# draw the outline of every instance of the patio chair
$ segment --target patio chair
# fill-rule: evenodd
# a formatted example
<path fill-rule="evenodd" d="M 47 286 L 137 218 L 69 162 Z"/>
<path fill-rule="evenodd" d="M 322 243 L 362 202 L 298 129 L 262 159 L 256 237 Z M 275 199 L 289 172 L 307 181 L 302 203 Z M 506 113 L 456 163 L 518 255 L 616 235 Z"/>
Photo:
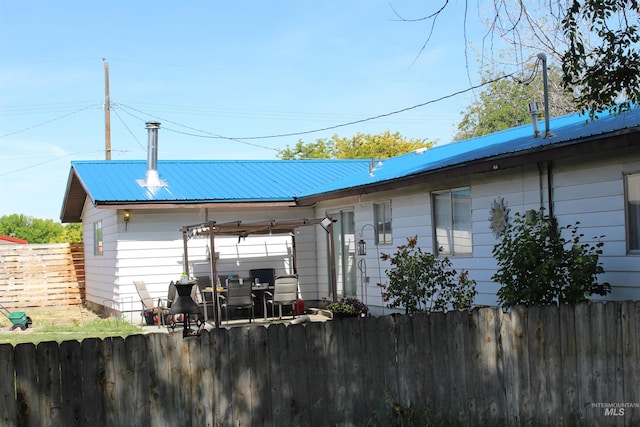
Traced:
<path fill-rule="evenodd" d="M 196 280 L 196 286 L 194 286 L 194 290 L 192 292 L 192 298 L 201 305 L 203 306 L 203 312 L 205 315 L 205 320 L 209 320 L 213 319 L 214 315 L 213 298 L 213 293 L 207 290 L 212 286 L 210 276 L 199 276 L 195 278 Z M 198 297 L 193 296 L 193 292 L 198 292 Z"/>
<path fill-rule="evenodd" d="M 154 304 L 154 300 L 149 293 L 145 281 L 133 281 L 134 285 L 140 298 L 140 301 L 142 305 L 143 311 L 140 315 L 144 316 L 143 312 L 151 310 L 157 313 L 159 320 L 158 327 L 165 324 L 165 316 L 168 312 L 167 302 L 159 298 Z"/>
<path fill-rule="evenodd" d="M 254 296 L 252 293 L 252 287 L 251 283 L 246 283 L 240 284 L 239 279 L 230 279 L 225 295 L 221 295 L 221 301 L 222 299 L 221 308 L 224 308 L 226 320 L 229 321 L 229 308 L 242 309 L 250 309 L 250 315 L 249 322 L 251 323 L 254 318 Z"/>
<path fill-rule="evenodd" d="M 298 275 L 280 275 L 275 278 L 273 295 L 269 292 L 266 294 L 272 297 L 266 301 L 272 305 L 272 317 L 274 317 L 275 304 L 279 306 L 279 318 L 282 318 L 282 305 L 291 305 L 293 319 L 296 315 L 295 305 L 298 300 Z"/>

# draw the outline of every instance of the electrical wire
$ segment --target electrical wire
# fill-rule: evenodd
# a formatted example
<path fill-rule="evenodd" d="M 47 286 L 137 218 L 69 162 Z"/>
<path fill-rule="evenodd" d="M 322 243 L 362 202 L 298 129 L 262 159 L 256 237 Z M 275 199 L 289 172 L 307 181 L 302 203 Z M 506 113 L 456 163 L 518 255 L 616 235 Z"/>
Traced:
<path fill-rule="evenodd" d="M 180 124 L 159 116 L 151 114 L 145 112 L 123 104 L 118 102 L 115 105 L 123 109 L 124 112 L 142 121 L 146 121 L 146 120 L 126 110 L 128 109 L 137 112 L 156 119 L 160 120 L 164 123 L 169 123 L 189 129 L 200 133 L 202 134 L 197 134 L 181 131 L 165 126 L 161 127 L 165 130 L 184 135 L 201 138 L 231 140 L 248 145 L 260 148 L 271 150 L 278 152 L 280 150 L 253 143 L 243 141 L 239 138 L 226 137 L 201 130 L 188 126 Z"/>
<path fill-rule="evenodd" d="M 327 131 L 375 120 L 391 116 L 422 107 L 442 101 L 477 89 L 504 79 L 513 77 L 517 72 L 508 74 L 503 75 L 438 98 L 433 99 L 422 103 L 390 112 L 348 122 L 332 126 L 304 131 L 269 135 L 259 136 L 232 137 L 215 134 L 188 126 L 182 125 L 119 103 L 117 105 L 157 119 L 165 121 L 200 133 L 202 134 L 196 134 L 163 127 L 164 129 L 190 136 L 202 138 L 231 140 L 262 148 L 273 149 L 247 142 L 247 140 L 268 139 L 298 136 Z M 144 122 L 145 120 L 129 112 L 127 113 Z"/>
<path fill-rule="evenodd" d="M 80 109 L 63 115 L 47 121 L 37 124 L 12 132 L 0 136 L 0 138 L 4 138 L 20 133 L 25 132 L 32 129 L 43 126 L 50 123 L 57 121 L 70 116 L 91 108 L 95 108 L 96 104 L 86 106 Z"/>
<path fill-rule="evenodd" d="M 131 112 L 132 111 L 179 126 L 199 133 L 194 133 L 182 131 L 168 127 L 162 127 L 168 131 L 194 137 L 212 139 L 220 139 L 234 141 L 259 148 L 271 150 L 278 152 L 280 150 L 250 142 L 250 140 L 282 138 L 286 137 L 306 135 L 336 129 L 392 116 L 442 101 L 477 89 L 501 80 L 507 78 L 514 76 L 518 72 L 514 72 L 491 79 L 479 84 L 421 103 L 408 107 L 386 113 L 331 126 L 304 131 L 258 136 L 232 137 L 216 134 L 177 123 L 162 117 L 148 113 L 121 103 L 111 103 L 111 109 L 119 108 L 124 112 L 145 123 L 147 120 Z M 93 104 L 84 107 L 75 111 L 38 124 L 0 136 L 1 139 L 19 133 L 45 125 L 70 116 L 91 108 L 95 108 L 97 104 Z M 123 121 L 121 117 L 116 113 L 117 116 L 134 138 L 138 144 L 142 147 L 140 143 Z M 530 81 L 538 71 L 536 66 L 531 77 L 525 80 L 525 82 Z"/>
<path fill-rule="evenodd" d="M 95 151 L 79 152 L 74 152 L 70 153 L 51 159 L 35 164 L 23 167 L 22 168 L 0 173 L 0 176 L 4 176 L 20 172 L 31 169 L 50 163 L 60 160 L 67 157 L 73 156 L 79 154 L 102 152 L 101 150 L 93 150 Z"/>
<path fill-rule="evenodd" d="M 115 112 L 114 113 L 123 125 L 125 128 L 137 143 L 144 151 L 146 151 L 146 147 L 140 142 L 136 136 L 127 125 L 119 114 L 118 115 L 117 109 L 111 108 L 110 112 L 111 111 Z M 113 103 L 111 106 L 113 107 Z"/>

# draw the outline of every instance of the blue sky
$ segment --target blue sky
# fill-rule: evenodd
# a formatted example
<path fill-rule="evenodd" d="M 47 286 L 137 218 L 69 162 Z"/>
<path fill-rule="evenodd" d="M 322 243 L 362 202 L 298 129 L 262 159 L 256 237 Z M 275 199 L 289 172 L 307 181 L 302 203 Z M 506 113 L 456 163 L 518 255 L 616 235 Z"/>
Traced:
<path fill-rule="evenodd" d="M 109 61 L 112 159 L 146 159 L 146 120 L 160 121 L 159 159 L 275 159 L 279 149 L 333 135 L 348 137 L 360 132 L 373 134 L 388 130 L 410 137 L 449 142 L 464 108 L 473 100 L 471 92 L 394 115 L 347 126 L 343 124 L 385 114 L 447 96 L 478 83 L 474 51 L 468 53 L 472 70 L 466 70 L 463 31 L 463 1 L 453 1 L 440 18 L 429 45 L 419 54 L 431 28 L 428 22 L 401 22 L 394 11 L 411 20 L 432 13 L 436 7 L 420 1 L 328 0 L 322 2 L 266 1 L 115 1 L 111 2 L 0 0 L 0 216 L 16 213 L 58 221 L 71 160 L 105 159 L 105 84 L 103 58 Z M 476 11 L 468 10 L 467 39 L 479 44 L 482 32 Z M 245 138 L 301 133 L 305 134 L 236 141 L 214 137 Z M 337 128 L 319 132 L 308 132 L 329 127 Z"/>

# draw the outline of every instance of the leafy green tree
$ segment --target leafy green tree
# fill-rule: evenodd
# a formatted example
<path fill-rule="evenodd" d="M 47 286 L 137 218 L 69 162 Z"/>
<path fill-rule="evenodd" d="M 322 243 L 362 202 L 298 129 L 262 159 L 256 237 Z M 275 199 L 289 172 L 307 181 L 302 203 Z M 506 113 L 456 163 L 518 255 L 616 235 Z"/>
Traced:
<path fill-rule="evenodd" d="M 536 66 L 529 69 L 532 78 L 525 82 L 513 79 L 507 79 L 495 80 L 498 75 L 494 72 L 486 74 L 485 81 L 494 81 L 486 86 L 478 95 L 478 100 L 469 105 L 463 113 L 463 118 L 457 126 L 458 130 L 453 140 L 461 140 L 481 136 L 531 122 L 532 118 L 528 108 L 529 102 L 538 102 L 539 110 L 539 120 L 544 117 L 544 94 L 541 74 Z M 562 74 L 558 67 L 550 66 L 548 72 L 549 102 L 550 116 L 552 117 L 570 113 L 576 111 L 571 95 L 565 91 L 562 85 Z"/>
<path fill-rule="evenodd" d="M 519 67 L 530 58 L 541 52 L 547 54 L 559 63 L 563 72 L 563 86 L 575 96 L 576 107 L 582 111 L 588 111 L 592 118 L 602 111 L 620 112 L 640 103 L 640 2 L 636 0 L 555 0 L 529 1 L 495 0 L 483 6 L 480 11 L 488 31 L 482 41 L 482 57 L 494 57 L 494 52 L 502 52 L 494 44 L 499 40 L 510 46 Z M 446 0 L 427 5 L 427 11 L 421 19 L 403 19 L 408 22 L 425 23 L 430 26 L 429 35 L 420 52 L 424 52 L 440 15 L 444 13 L 451 3 Z M 465 26 L 474 19 L 465 14 L 461 25 Z M 465 0 L 465 10 L 470 9 L 477 3 Z M 465 40 L 465 51 L 469 41 Z"/>
<path fill-rule="evenodd" d="M 577 229 L 578 223 L 564 227 L 559 227 L 556 219 L 545 215 L 542 209 L 538 211 L 530 210 L 524 216 L 516 213 L 513 221 L 503 230 L 500 242 L 493 247 L 493 254 L 498 263 L 498 270 L 491 279 L 502 285 L 497 294 L 499 303 L 504 306 L 527 305 L 573 304 L 588 301 L 593 294 L 606 295 L 611 289 L 609 283 L 598 283 L 597 276 L 605 271 L 599 261 L 599 257 L 602 253 L 602 241 L 592 245 L 580 242 L 584 234 L 579 234 Z M 562 229 L 569 230 L 571 238 L 567 240 L 562 235 Z"/>
<path fill-rule="evenodd" d="M 636 0 L 572 0 L 562 21 L 562 27 L 568 42 L 568 47 L 562 57 L 565 87 L 574 90 L 578 106 L 584 111 L 589 111 L 591 119 L 596 117 L 599 112 L 607 110 L 617 113 L 640 103 L 640 3 Z"/>
<path fill-rule="evenodd" d="M 278 157 L 284 160 L 315 159 L 322 159 L 335 158 L 336 150 L 335 143 L 333 140 L 321 139 L 317 139 L 315 143 L 306 143 L 302 140 L 299 140 L 297 144 L 292 148 L 288 146 L 284 149 L 279 151 Z"/>
<path fill-rule="evenodd" d="M 70 242 L 68 243 L 77 242 L 83 242 L 83 237 L 82 233 L 83 231 L 81 223 L 70 223 L 64 225 L 64 232 L 59 242 Z"/>
<path fill-rule="evenodd" d="M 304 143 L 301 139 L 292 149 L 288 146 L 279 152 L 278 157 L 285 160 L 309 159 L 314 158 L 326 159 L 330 158 L 343 159 L 368 158 L 374 157 L 379 158 L 387 158 L 407 153 L 418 148 L 429 148 L 434 145 L 426 139 L 408 139 L 401 136 L 398 132 L 392 133 L 388 130 L 376 135 L 358 133 L 351 138 L 340 138 L 336 133 L 329 139 L 317 139 L 315 143 Z"/>
<path fill-rule="evenodd" d="M 383 301 L 388 302 L 388 307 L 393 308 L 404 307 L 406 313 L 411 314 L 422 311 L 426 311 L 469 310 L 476 294 L 476 283 L 468 278 L 468 274 L 465 270 L 458 275 L 448 258 L 439 258 L 432 254 L 423 252 L 417 245 L 417 235 L 407 239 L 407 245 L 397 246 L 397 251 L 394 255 L 382 254 L 381 259 L 390 261 L 393 267 L 386 271 L 389 279 L 389 284 L 379 284 L 383 289 Z"/>
<path fill-rule="evenodd" d="M 26 240 L 30 243 L 35 244 L 82 241 L 82 233 L 80 224 L 70 224 L 66 227 L 59 223 L 49 219 L 41 219 L 35 218 L 21 214 L 13 214 L 0 217 L 0 234 L 10 236 Z"/>

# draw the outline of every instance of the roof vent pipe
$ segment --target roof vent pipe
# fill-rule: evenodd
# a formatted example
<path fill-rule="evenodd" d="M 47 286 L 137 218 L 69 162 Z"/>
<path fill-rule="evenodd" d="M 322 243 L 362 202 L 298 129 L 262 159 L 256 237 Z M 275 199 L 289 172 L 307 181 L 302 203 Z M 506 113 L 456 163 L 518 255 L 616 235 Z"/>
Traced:
<path fill-rule="evenodd" d="M 528 104 L 528 108 L 530 113 L 532 117 L 532 122 L 534 130 L 534 137 L 539 137 L 541 133 L 540 132 L 538 126 L 538 110 L 539 110 L 537 102 L 532 102 Z"/>
<path fill-rule="evenodd" d="M 147 170 L 145 180 L 145 185 L 149 187 L 157 187 L 162 186 L 157 169 L 158 151 L 158 130 L 160 126 L 160 122 L 146 122 L 146 127 L 148 131 L 147 165 Z"/>
<path fill-rule="evenodd" d="M 543 80 L 544 98 L 545 120 L 545 138 L 549 138 L 556 136 L 550 130 L 549 104 L 548 85 L 548 80 L 547 59 L 546 54 L 540 53 L 536 56 L 541 60 L 543 68 Z"/>

